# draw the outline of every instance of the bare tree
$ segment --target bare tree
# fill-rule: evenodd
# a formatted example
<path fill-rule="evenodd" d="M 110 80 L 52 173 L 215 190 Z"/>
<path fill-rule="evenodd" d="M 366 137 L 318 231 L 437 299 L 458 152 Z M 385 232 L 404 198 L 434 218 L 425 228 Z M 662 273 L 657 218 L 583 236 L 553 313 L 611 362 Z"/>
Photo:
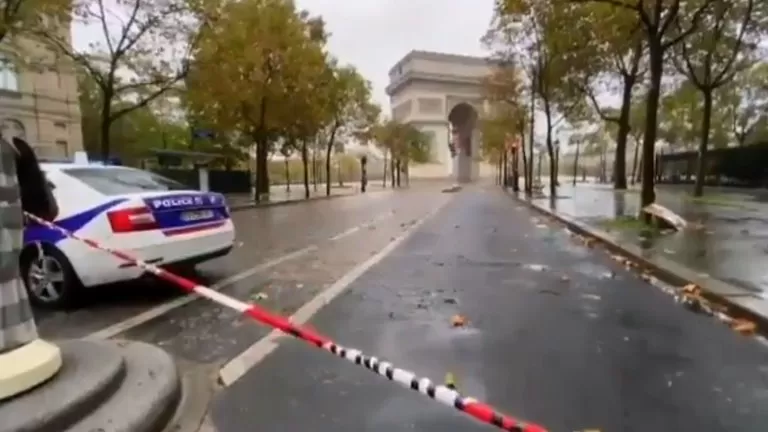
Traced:
<path fill-rule="evenodd" d="M 76 0 L 72 7 L 72 19 L 85 26 L 99 30 L 101 40 L 92 40 L 86 50 L 72 48 L 69 32 L 62 32 L 61 27 L 43 26 L 34 33 L 58 53 L 69 59 L 92 79 L 101 92 L 100 133 L 101 156 L 106 159 L 110 153 L 110 127 L 121 117 L 144 106 L 178 85 L 187 74 L 190 55 L 199 35 L 200 16 L 182 0 L 125 0 L 109 4 L 104 0 Z"/>

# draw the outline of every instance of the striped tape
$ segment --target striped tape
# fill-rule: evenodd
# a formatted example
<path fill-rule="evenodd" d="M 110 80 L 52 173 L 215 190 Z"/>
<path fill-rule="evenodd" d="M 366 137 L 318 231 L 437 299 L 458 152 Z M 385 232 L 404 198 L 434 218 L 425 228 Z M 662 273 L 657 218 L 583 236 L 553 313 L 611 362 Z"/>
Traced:
<path fill-rule="evenodd" d="M 240 301 L 205 286 L 199 285 L 188 279 L 181 277 L 152 264 L 147 263 L 127 253 L 104 246 L 93 240 L 81 237 L 52 223 L 27 213 L 30 219 L 51 229 L 57 230 L 68 237 L 110 254 L 120 259 L 133 264 L 154 275 L 178 286 L 186 291 L 194 293 L 246 315 L 259 322 L 279 330 L 338 356 L 442 403 L 463 412 L 484 423 L 495 426 L 502 430 L 517 432 L 546 432 L 546 428 L 533 424 L 523 422 L 499 412 L 489 405 L 462 395 L 454 389 L 441 385 L 436 385 L 427 378 L 419 378 L 414 373 L 396 367 L 390 363 L 365 355 L 359 350 L 342 347 L 329 339 L 307 328 L 295 325 L 288 319 L 257 306 Z"/>

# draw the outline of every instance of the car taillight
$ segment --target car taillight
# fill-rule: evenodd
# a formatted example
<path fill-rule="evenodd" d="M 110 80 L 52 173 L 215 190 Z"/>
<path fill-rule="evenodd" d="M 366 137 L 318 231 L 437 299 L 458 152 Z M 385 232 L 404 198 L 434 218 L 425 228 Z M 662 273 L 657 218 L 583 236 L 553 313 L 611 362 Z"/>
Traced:
<path fill-rule="evenodd" d="M 142 231 L 153 230 L 157 228 L 157 224 L 154 217 L 147 207 L 138 207 L 134 208 L 130 208 L 113 211 L 107 213 L 108 218 L 113 232 L 118 233 L 122 233 Z"/>

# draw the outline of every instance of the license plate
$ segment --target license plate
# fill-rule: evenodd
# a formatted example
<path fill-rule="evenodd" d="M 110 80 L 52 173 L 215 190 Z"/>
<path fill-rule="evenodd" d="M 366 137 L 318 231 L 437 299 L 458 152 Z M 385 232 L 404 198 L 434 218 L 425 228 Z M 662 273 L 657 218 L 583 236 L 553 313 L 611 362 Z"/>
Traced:
<path fill-rule="evenodd" d="M 213 210 L 202 210 L 198 211 L 190 211 L 182 213 L 181 219 L 186 222 L 192 222 L 204 220 L 213 218 L 214 214 Z"/>

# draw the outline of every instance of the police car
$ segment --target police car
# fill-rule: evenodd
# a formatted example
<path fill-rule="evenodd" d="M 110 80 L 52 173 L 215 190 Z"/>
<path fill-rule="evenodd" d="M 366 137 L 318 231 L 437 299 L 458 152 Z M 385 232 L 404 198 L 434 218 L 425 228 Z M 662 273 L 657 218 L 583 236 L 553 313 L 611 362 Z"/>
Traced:
<path fill-rule="evenodd" d="M 77 163 L 40 163 L 59 206 L 59 214 L 54 224 L 109 247 L 127 252 L 149 263 L 177 269 L 188 269 L 201 262 L 225 255 L 232 249 L 235 235 L 224 195 L 193 190 L 175 181 L 150 172 L 127 167 Z M 145 273 L 136 266 L 66 236 L 57 231 L 33 223 L 25 229 L 20 268 L 32 302 L 42 306 L 61 307 L 71 304 L 80 289 L 139 278 Z"/>

